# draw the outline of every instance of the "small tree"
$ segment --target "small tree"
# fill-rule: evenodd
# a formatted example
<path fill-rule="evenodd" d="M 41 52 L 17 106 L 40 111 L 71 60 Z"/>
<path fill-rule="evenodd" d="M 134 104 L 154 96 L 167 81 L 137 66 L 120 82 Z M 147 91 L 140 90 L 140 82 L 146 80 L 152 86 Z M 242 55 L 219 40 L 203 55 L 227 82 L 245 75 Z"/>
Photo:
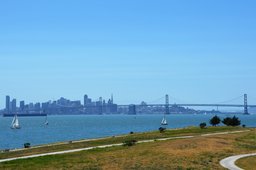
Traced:
<path fill-rule="evenodd" d="M 228 126 L 230 126 L 232 123 L 231 124 L 232 120 L 230 117 L 227 117 L 223 119 L 222 123 Z"/>
<path fill-rule="evenodd" d="M 159 130 L 160 133 L 163 133 L 166 129 L 167 128 L 160 127 Z"/>
<path fill-rule="evenodd" d="M 233 115 L 232 122 L 231 126 L 238 126 L 242 123 L 241 122 L 238 117 L 234 116 Z"/>
<path fill-rule="evenodd" d="M 201 129 L 204 129 L 207 125 L 204 121 L 203 123 L 199 123 L 201 124 L 199 125 Z"/>
<path fill-rule="evenodd" d="M 241 122 L 238 117 L 234 116 L 232 117 L 234 118 L 227 117 L 224 119 L 223 119 L 222 123 L 228 126 L 238 126 L 242 123 Z"/>
<path fill-rule="evenodd" d="M 218 125 L 221 121 L 219 117 L 216 115 L 215 116 L 211 118 L 209 123 L 213 126 L 214 126 Z"/>
<path fill-rule="evenodd" d="M 30 148 L 30 143 L 24 143 L 24 148 Z"/>

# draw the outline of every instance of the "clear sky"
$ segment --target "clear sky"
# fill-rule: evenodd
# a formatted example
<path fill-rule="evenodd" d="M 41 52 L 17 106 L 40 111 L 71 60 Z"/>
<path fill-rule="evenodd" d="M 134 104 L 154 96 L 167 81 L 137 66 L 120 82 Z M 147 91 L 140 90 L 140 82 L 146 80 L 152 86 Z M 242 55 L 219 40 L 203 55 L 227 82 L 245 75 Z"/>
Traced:
<path fill-rule="evenodd" d="M 243 1 L 239 0 L 185 0 L 129 0 L 125 1 L 115 0 L 76 0 L 72 1 L 58 0 L 11 0 L 13 1 L 0 1 L 0 108 L 5 106 L 5 95 L 29 102 L 54 100 L 62 96 L 71 99 L 82 99 L 83 95 L 87 94 L 95 100 L 99 97 L 108 98 L 113 92 L 115 101 L 121 103 L 136 103 L 142 101 L 152 101 L 165 95 L 166 93 L 185 102 L 200 103 L 214 103 L 223 101 L 248 93 L 249 103 L 256 105 L 256 1 L 250 0 Z M 178 102 L 171 98 L 169 103 Z"/>

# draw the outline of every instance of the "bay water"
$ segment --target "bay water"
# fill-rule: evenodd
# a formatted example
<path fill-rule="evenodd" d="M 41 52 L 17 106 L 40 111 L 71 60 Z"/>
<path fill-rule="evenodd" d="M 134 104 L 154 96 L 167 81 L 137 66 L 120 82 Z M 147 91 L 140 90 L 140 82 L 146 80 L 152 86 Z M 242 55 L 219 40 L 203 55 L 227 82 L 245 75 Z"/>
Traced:
<path fill-rule="evenodd" d="M 163 114 L 156 114 L 152 115 L 148 114 L 143 114 L 141 115 L 64 115 L 60 115 L 48 116 L 49 125 L 45 125 L 45 117 L 19 117 L 19 121 L 22 129 L 11 129 L 10 125 L 12 121 L 13 117 L 0 117 L 0 150 L 9 149 L 22 148 L 24 143 L 29 142 L 32 146 L 57 142 L 85 139 L 97 138 L 131 133 L 131 131 L 136 132 L 143 132 L 155 130 L 159 129 Z M 209 119 L 215 115 L 203 115 L 199 114 L 195 115 L 189 114 L 171 114 L 167 116 L 168 125 L 167 128 L 181 128 L 191 126 L 198 126 L 200 123 L 205 122 L 209 125 Z M 236 115 L 241 120 L 241 124 L 245 124 L 248 127 L 256 127 L 256 114 L 252 115 L 242 115 Z M 218 117 L 223 118 L 228 116 L 222 114 Z M 233 115 L 227 115 L 232 117 Z"/>

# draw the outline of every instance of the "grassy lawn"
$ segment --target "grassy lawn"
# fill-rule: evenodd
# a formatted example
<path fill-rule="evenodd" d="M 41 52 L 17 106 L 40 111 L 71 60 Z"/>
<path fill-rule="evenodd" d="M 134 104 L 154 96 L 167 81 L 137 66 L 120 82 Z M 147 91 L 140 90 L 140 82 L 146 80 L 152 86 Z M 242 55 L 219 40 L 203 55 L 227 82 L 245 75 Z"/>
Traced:
<path fill-rule="evenodd" d="M 250 153 L 256 151 L 256 144 L 255 135 L 256 129 L 252 129 L 248 132 L 234 134 L 211 136 L 206 137 L 198 136 L 194 138 L 162 141 L 158 141 L 153 143 L 146 143 L 140 144 L 130 147 L 125 147 L 121 146 L 102 149 L 95 149 L 88 151 L 81 151 L 81 152 L 35 158 L 24 160 L 19 160 L 3 163 L 0 164 L 0 169 L 29 169 L 101 169 L 129 169 L 160 169 L 158 170 L 169 169 L 185 170 L 192 169 L 223 169 L 219 164 L 219 160 L 228 156 L 236 154 Z M 17 152 L 4 153 L 0 154 L 1 158 L 19 155 L 29 155 L 33 153 L 49 152 L 55 150 L 60 150 L 90 146 L 114 143 L 121 143 L 125 140 L 130 139 L 142 140 L 147 139 L 152 139 L 175 136 L 190 135 L 194 135 L 212 132 L 216 132 L 238 130 L 246 130 L 241 128 L 220 127 L 204 129 L 194 128 L 175 130 L 169 130 L 162 134 L 158 132 L 153 132 L 136 134 L 125 136 L 103 139 L 94 141 L 60 145 L 26 150 Z"/>
<path fill-rule="evenodd" d="M 254 157 L 248 157 L 240 159 L 236 162 L 236 165 L 242 168 L 243 169 L 247 170 L 251 170 L 256 169 L 256 156 L 252 156 Z"/>
<path fill-rule="evenodd" d="M 26 150 L 16 151 L 12 152 L 0 153 L 0 159 L 7 158 L 22 156 L 35 154 L 42 153 L 67 150 L 72 149 L 82 148 L 86 147 L 103 145 L 110 144 L 121 143 L 126 140 L 133 139 L 138 140 L 155 139 L 171 137 L 175 136 L 194 135 L 202 134 L 207 133 L 229 131 L 244 130 L 248 128 L 234 127 L 210 127 L 205 129 L 201 129 L 197 127 L 192 127 L 190 128 L 181 129 L 175 130 L 168 130 L 164 133 L 159 133 L 159 131 L 148 132 L 144 133 L 136 133 L 131 135 L 111 137 L 108 138 L 95 140 L 91 141 L 87 141 L 83 142 L 84 141 L 69 144 L 67 143 L 57 144 L 59 145 L 46 146 L 38 148 L 24 149 Z"/>

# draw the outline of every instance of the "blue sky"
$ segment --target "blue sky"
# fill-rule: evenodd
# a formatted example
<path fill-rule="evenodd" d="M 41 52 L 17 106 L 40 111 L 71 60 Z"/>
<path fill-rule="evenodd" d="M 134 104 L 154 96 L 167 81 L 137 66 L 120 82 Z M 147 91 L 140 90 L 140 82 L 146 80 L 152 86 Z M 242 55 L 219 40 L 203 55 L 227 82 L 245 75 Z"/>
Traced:
<path fill-rule="evenodd" d="M 256 104 L 256 58 L 255 54 L 256 44 L 256 1 L 220 0 L 200 0 L 194 1 L 186 0 L 162 0 L 158 1 L 142 0 L 117 1 L 112 0 L 70 1 L 57 0 L 19 1 L 0 1 L 0 75 L 1 79 L 0 86 L 0 107 L 4 107 L 5 95 L 9 94 L 18 100 L 35 101 L 44 101 L 56 99 L 62 96 L 72 99 L 82 99 L 84 93 L 95 99 L 101 96 L 107 99 L 113 92 L 116 103 L 135 103 L 143 100 L 152 101 L 167 94 L 184 102 L 201 103 L 214 103 L 224 101 L 248 92 L 249 103 Z M 171 103 L 178 102 L 171 99 Z"/>

